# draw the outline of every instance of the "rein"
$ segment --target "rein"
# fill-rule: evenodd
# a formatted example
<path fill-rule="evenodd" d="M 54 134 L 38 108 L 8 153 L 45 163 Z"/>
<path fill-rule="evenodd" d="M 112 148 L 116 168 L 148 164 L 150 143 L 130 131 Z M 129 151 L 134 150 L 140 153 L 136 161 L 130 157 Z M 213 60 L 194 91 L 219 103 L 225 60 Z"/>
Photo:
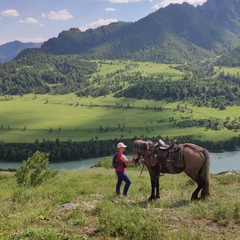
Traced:
<path fill-rule="evenodd" d="M 143 157 L 144 160 L 151 156 L 153 154 L 151 153 L 149 154 L 145 157 Z M 142 168 L 140 174 L 141 175 L 143 171 L 145 163 L 144 165 L 143 163 Z M 139 161 L 139 160 L 141 156 L 138 157 L 138 158 L 133 161 Z M 155 162 L 154 163 L 154 164 L 151 165 L 154 166 L 157 162 L 157 158 Z M 137 171 L 137 166 L 135 162 L 136 168 Z"/>

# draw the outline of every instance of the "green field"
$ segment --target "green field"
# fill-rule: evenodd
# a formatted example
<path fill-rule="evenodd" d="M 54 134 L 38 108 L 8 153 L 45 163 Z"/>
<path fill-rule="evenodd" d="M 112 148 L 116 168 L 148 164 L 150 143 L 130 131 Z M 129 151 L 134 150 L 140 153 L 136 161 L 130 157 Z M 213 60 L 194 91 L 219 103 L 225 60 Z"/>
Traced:
<path fill-rule="evenodd" d="M 127 98 L 115 98 L 110 94 L 106 96 L 97 98 L 87 97 L 77 97 L 74 93 L 63 95 L 37 95 L 31 94 L 20 96 L 0 96 L 0 141 L 7 142 L 34 142 L 36 139 L 54 140 L 58 138 L 62 141 L 70 140 L 77 141 L 88 141 L 92 139 L 139 138 L 143 136 L 150 138 L 154 136 L 171 137 L 187 135 L 192 135 L 194 138 L 204 140 L 226 140 L 239 135 L 238 131 L 228 130 L 225 127 L 220 130 L 208 130 L 204 127 L 191 127 L 177 128 L 174 123 L 188 120 L 213 119 L 222 123 L 228 117 L 231 121 L 235 119 L 240 119 L 240 107 L 237 106 L 229 107 L 222 111 L 215 109 L 204 107 L 198 107 L 185 103 L 177 102 L 171 103 L 167 103 L 163 101 L 145 100 L 140 100 Z M 165 78 L 170 78 L 176 80 L 181 79 L 184 73 L 172 68 L 173 65 L 150 63 L 139 63 L 128 61 L 98 61 L 98 70 L 97 74 L 103 78 L 108 74 L 123 70 L 127 74 L 140 71 L 143 76 L 147 76 L 151 75 L 156 76 L 160 74 Z M 177 109 L 177 105 L 181 106 L 181 110 Z M 91 76 L 90 81 L 95 77 Z"/>
<path fill-rule="evenodd" d="M 78 98 L 74 94 L 62 95 L 36 95 L 31 94 L 22 96 L 14 96 L 9 99 L 2 97 L 0 99 L 0 114 L 1 118 L 0 123 L 1 128 L 0 133 L 0 141 L 9 142 L 33 142 L 37 139 L 54 140 L 58 138 L 63 141 L 69 139 L 79 141 L 87 141 L 91 139 L 101 139 L 126 138 L 146 136 L 156 136 L 160 135 L 164 137 L 169 136 L 193 135 L 197 138 L 213 140 L 227 139 L 237 135 L 240 133 L 224 129 L 216 131 L 201 128 L 183 128 L 179 129 L 174 127 L 171 118 L 179 120 L 185 118 L 204 119 L 217 118 L 223 120 L 227 117 L 233 119 L 239 117 L 240 107 L 228 107 L 225 111 L 220 111 L 216 109 L 188 106 L 192 113 L 176 111 L 178 103 L 173 103 L 169 104 L 162 102 L 142 100 L 107 97 L 91 98 Z M 164 110 L 154 110 L 159 107 L 164 107 Z"/>
<path fill-rule="evenodd" d="M 129 73 L 139 72 L 144 76 L 149 76 L 151 75 L 156 76 L 160 74 L 161 74 L 165 77 L 172 77 L 172 79 L 181 79 L 182 75 L 185 74 L 180 71 L 173 68 L 175 66 L 177 66 L 177 64 L 163 64 L 148 62 L 142 62 L 122 61 L 113 61 L 107 60 L 109 61 L 99 61 L 98 63 L 98 67 L 101 75 L 106 75 L 106 74 L 115 72 L 119 70 L 123 70 L 128 72 Z"/>
<path fill-rule="evenodd" d="M 240 73 L 240 68 L 238 67 L 231 67 L 233 68 L 227 67 L 214 67 L 215 72 L 218 74 L 221 72 L 224 72 L 226 74 L 230 73 L 229 74 L 239 75 Z"/>

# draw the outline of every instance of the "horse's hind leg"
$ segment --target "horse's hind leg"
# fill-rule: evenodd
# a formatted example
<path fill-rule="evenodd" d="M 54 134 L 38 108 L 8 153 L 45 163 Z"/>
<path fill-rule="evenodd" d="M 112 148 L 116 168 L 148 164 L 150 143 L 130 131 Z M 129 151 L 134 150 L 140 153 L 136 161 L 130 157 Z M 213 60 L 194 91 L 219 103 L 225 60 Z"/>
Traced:
<path fill-rule="evenodd" d="M 185 171 L 186 174 L 193 180 L 197 183 L 197 187 L 192 194 L 191 199 L 191 200 L 195 200 L 199 199 L 198 195 L 200 191 L 204 188 L 205 184 L 204 178 L 203 180 L 200 175 L 196 172 Z"/>
<path fill-rule="evenodd" d="M 201 194 L 201 198 L 204 199 L 207 197 L 210 197 L 211 199 L 211 196 L 209 192 L 209 186 L 205 186 L 210 183 L 206 183 L 206 181 L 202 189 Z"/>
<path fill-rule="evenodd" d="M 196 189 L 195 190 L 192 195 L 191 200 L 195 200 L 199 199 L 198 196 L 198 195 L 200 191 L 200 190 L 204 188 L 205 182 L 204 180 L 200 178 L 200 179 L 196 181 L 198 185 Z M 203 197 L 203 192 L 202 190 L 201 197 Z"/>

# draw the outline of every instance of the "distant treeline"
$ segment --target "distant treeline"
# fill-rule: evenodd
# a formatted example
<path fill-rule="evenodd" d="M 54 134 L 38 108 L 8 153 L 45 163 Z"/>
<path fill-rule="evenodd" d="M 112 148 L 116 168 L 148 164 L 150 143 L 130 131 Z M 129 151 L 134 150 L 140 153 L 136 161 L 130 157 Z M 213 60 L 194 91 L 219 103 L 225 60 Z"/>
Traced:
<path fill-rule="evenodd" d="M 239 74 L 233 75 L 228 74 L 226 75 L 222 72 L 217 79 L 211 79 L 209 76 L 204 79 L 194 79 L 194 77 L 187 76 L 183 76 L 183 79 L 176 81 L 170 79 L 162 81 L 161 79 L 154 79 L 150 77 L 139 77 L 138 81 L 132 82 L 131 86 L 121 91 L 118 91 L 115 95 L 115 97 L 124 97 L 128 98 L 133 97 L 138 99 L 142 99 L 165 100 L 170 102 L 183 101 L 188 101 L 197 106 L 205 106 L 214 108 L 218 108 L 224 110 L 226 106 L 236 105 L 240 105 L 240 91 L 239 87 L 240 83 L 240 78 Z"/>
<path fill-rule="evenodd" d="M 8 162 L 21 162 L 28 159 L 30 157 L 37 151 L 45 152 L 50 154 L 49 158 L 50 162 L 62 162 L 74 160 L 93 158 L 100 157 L 111 156 L 116 150 L 116 146 L 119 141 L 123 141 L 128 147 L 125 152 L 128 156 L 132 154 L 132 142 L 138 137 L 135 137 L 131 139 L 122 139 L 100 140 L 91 140 L 87 142 L 61 141 L 57 138 L 55 141 L 44 140 L 41 144 L 37 139 L 34 143 L 8 143 L 0 142 L 0 160 Z M 238 149 L 240 145 L 240 136 L 224 141 L 204 141 L 196 140 L 192 139 L 192 136 L 180 136 L 182 137 L 177 137 L 178 143 L 183 143 L 190 142 L 204 147 L 210 151 L 218 152 L 225 151 L 230 151 Z M 143 140 L 150 140 L 156 143 L 159 139 L 163 139 L 166 143 L 170 144 L 174 139 L 166 138 L 164 139 L 160 136 L 150 138 L 144 137 Z"/>
<path fill-rule="evenodd" d="M 224 110 L 227 106 L 240 105 L 240 76 L 238 72 L 236 75 L 226 74 L 222 71 L 216 79 L 211 77 L 214 73 L 213 69 L 203 69 L 199 67 L 203 72 L 199 72 L 196 68 L 192 74 L 184 74 L 181 79 L 174 80 L 169 77 L 163 76 L 160 72 L 158 76 L 144 76 L 139 72 L 129 74 L 125 72 L 117 72 L 111 75 L 108 75 L 104 80 L 102 77 L 98 76 L 94 78 L 94 82 L 99 84 L 96 86 L 93 85 L 79 91 L 75 94 L 80 97 L 89 97 L 87 96 L 95 97 L 104 96 L 112 92 L 116 98 L 122 97 L 129 98 L 156 100 L 157 101 L 164 100 L 170 102 L 183 101 L 187 101 L 196 106 L 202 107 L 203 106 Z"/>

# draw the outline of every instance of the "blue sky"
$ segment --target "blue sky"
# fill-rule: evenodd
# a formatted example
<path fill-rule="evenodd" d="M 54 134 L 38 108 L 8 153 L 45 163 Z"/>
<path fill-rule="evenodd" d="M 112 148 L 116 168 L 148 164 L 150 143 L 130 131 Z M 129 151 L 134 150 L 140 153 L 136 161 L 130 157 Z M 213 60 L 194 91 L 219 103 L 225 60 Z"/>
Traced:
<path fill-rule="evenodd" d="M 0 45 L 9 42 L 16 40 L 23 42 L 43 42 L 53 37 L 57 37 L 60 32 L 74 28 L 78 28 L 83 31 L 89 28 L 94 28 L 114 22 L 119 21 L 130 22 L 134 22 L 144 17 L 160 8 L 165 7 L 171 3 L 177 3 L 181 4 L 185 1 L 183 0 L 0 0 L 0 28 L 1 32 L 0 37 Z M 203 4 L 207 0 L 185 0 L 187 2 L 195 6 Z"/>

